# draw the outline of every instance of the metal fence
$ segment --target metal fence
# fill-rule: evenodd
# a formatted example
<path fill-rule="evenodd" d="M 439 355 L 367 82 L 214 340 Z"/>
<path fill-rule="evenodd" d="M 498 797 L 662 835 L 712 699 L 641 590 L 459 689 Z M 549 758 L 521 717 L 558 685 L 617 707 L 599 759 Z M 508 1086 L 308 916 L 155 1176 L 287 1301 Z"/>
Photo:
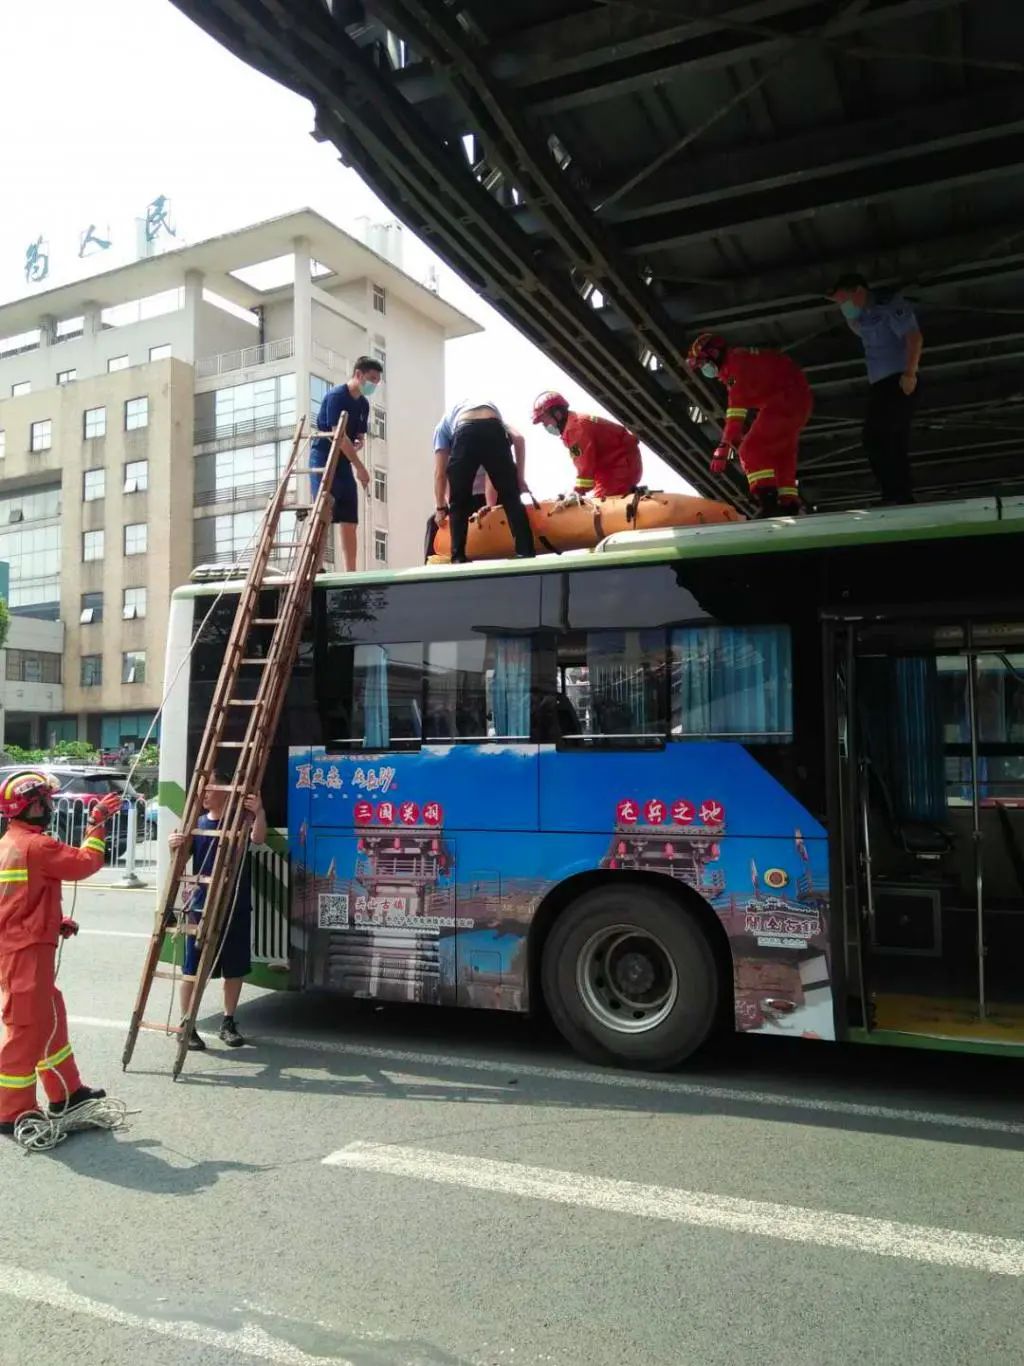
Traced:
<path fill-rule="evenodd" d="M 294 338 L 287 337 L 244 348 L 239 348 L 213 356 L 196 359 L 195 368 L 196 377 L 201 379 L 253 368 L 288 358 L 294 354 Z"/>

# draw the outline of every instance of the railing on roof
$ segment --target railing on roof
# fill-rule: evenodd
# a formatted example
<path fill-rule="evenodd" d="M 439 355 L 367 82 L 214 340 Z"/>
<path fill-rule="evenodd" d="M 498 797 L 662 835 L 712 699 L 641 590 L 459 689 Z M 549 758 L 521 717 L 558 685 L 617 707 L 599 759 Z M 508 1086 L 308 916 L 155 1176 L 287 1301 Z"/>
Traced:
<path fill-rule="evenodd" d="M 294 337 L 286 337 L 254 346 L 239 348 L 212 356 L 198 359 L 195 365 L 196 378 L 207 378 L 273 363 L 294 356 Z"/>

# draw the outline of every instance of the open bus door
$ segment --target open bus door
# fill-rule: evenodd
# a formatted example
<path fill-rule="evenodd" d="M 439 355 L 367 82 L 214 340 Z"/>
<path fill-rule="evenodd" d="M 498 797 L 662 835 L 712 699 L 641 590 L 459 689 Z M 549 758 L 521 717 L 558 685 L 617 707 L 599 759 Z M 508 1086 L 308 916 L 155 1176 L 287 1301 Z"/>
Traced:
<path fill-rule="evenodd" d="M 841 902 L 852 1025 L 881 1040 L 911 1042 L 915 1036 L 987 1048 L 1024 1043 L 1024 623 L 980 621 L 966 616 L 931 622 L 865 615 L 828 622 L 826 642 L 835 677 L 834 808 L 838 818 L 836 866 Z"/>

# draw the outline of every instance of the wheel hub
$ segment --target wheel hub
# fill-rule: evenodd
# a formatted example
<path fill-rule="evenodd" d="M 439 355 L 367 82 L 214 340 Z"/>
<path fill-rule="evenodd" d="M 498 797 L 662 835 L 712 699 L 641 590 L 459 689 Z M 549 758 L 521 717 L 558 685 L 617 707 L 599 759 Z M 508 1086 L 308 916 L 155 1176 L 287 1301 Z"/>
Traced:
<path fill-rule="evenodd" d="M 617 1033 L 637 1034 L 654 1029 L 668 1017 L 678 999 L 678 977 L 673 960 L 662 942 L 652 933 L 633 925 L 615 925 L 596 931 L 584 945 L 577 960 L 577 984 L 582 1001 L 591 1015 L 605 1027 Z"/>

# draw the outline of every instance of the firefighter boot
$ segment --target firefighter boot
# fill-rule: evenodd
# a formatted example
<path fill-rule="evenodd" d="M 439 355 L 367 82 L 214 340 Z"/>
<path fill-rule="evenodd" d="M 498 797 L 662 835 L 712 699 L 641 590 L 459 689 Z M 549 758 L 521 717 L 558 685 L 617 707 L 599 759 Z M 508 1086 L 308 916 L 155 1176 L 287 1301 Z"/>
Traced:
<path fill-rule="evenodd" d="M 756 520 L 772 518 L 782 515 L 782 511 L 780 507 L 778 491 L 775 486 L 764 486 L 756 491 L 755 496 L 760 506 L 755 516 Z"/>

